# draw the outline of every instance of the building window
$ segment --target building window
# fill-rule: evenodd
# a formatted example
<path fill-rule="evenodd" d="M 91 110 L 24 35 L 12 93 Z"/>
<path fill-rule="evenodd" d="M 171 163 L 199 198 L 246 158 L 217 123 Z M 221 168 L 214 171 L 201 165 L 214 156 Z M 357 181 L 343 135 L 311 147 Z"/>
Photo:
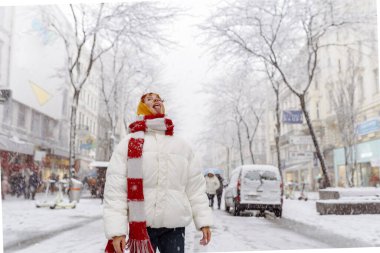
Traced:
<path fill-rule="evenodd" d="M 84 123 L 84 117 L 83 113 L 80 113 L 80 123 L 83 127 Z"/>
<path fill-rule="evenodd" d="M 18 104 L 18 108 L 17 125 L 18 127 L 25 128 L 26 120 L 26 107 L 24 105 L 20 104 Z"/>
<path fill-rule="evenodd" d="M 67 109 L 68 103 L 68 91 L 66 90 L 64 90 L 63 94 L 62 109 L 62 115 L 65 116 L 67 115 L 68 107 Z"/>
<path fill-rule="evenodd" d="M 320 102 L 316 102 L 316 115 L 317 119 L 320 119 L 319 103 Z"/>
<path fill-rule="evenodd" d="M 379 78 L 378 68 L 377 68 L 373 70 L 374 79 L 375 93 L 379 93 L 380 89 Z"/>
<path fill-rule="evenodd" d="M 52 119 L 49 119 L 49 129 L 48 136 L 49 138 L 53 138 L 56 139 L 57 135 L 55 134 L 57 131 L 58 122 Z"/>
<path fill-rule="evenodd" d="M 364 100 L 365 95 L 364 92 L 363 81 L 363 77 L 361 76 L 360 75 L 358 79 L 359 87 L 359 99 L 360 101 Z"/>
<path fill-rule="evenodd" d="M 43 115 L 42 118 L 42 126 L 41 128 L 44 134 L 44 137 L 48 138 L 49 136 L 49 118 Z"/>
<path fill-rule="evenodd" d="M 13 103 L 11 99 L 7 102 L 8 103 L 3 104 L 3 123 L 5 123 L 10 125 L 12 124 L 13 116 L 12 118 L 13 112 Z"/>
<path fill-rule="evenodd" d="M 34 135 L 38 137 L 41 137 L 41 114 L 35 111 L 33 111 L 32 115 L 31 130 Z"/>

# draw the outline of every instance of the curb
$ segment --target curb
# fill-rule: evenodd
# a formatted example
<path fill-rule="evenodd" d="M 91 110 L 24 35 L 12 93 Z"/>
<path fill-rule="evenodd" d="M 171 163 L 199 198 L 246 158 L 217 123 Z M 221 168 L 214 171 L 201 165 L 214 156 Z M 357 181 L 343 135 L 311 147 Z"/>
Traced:
<path fill-rule="evenodd" d="M 36 234 L 35 236 L 22 240 L 15 242 L 13 242 L 6 246 L 4 246 L 4 253 L 11 252 L 18 250 L 24 249 L 39 242 L 52 238 L 62 233 L 81 227 L 90 223 L 98 220 L 102 218 L 102 216 L 93 216 L 95 217 L 87 218 L 86 220 L 66 226 L 62 228 L 44 232 L 45 233 Z"/>

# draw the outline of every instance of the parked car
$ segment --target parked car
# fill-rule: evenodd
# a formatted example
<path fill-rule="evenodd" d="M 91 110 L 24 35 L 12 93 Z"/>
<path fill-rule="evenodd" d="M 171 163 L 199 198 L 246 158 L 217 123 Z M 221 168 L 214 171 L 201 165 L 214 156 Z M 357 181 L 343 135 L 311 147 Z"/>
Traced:
<path fill-rule="evenodd" d="M 261 213 L 267 210 L 274 213 L 277 217 L 282 217 L 282 200 L 281 193 L 282 183 L 278 168 L 270 165 L 243 165 L 233 170 L 230 176 L 228 185 L 225 189 L 225 207 L 227 212 L 232 211 L 233 215 L 238 216 L 241 211 L 250 210 L 259 210 Z"/>

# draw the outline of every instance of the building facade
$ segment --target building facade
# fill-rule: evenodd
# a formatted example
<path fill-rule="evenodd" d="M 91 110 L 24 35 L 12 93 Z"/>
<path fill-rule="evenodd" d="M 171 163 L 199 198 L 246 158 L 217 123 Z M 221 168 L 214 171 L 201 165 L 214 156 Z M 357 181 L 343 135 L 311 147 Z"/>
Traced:
<path fill-rule="evenodd" d="M 69 32 L 72 28 L 60 6 L 27 6 L 23 7 L 0 7 L 0 87 L 12 90 L 12 98 L 6 103 L 0 105 L 0 147 L 2 172 L 8 175 L 15 171 L 22 171 L 27 168 L 38 171 L 43 179 L 47 179 L 53 175 L 61 178 L 69 174 L 69 141 L 70 119 L 73 89 L 67 77 L 66 62 L 67 57 L 64 45 L 60 37 L 47 26 L 44 17 L 41 12 L 41 8 L 52 14 L 61 27 Z M 86 175 L 90 162 L 96 159 L 96 151 L 98 128 L 99 90 L 98 80 L 91 77 L 81 90 L 77 114 L 77 120 L 76 157 L 75 168 L 79 175 Z"/>
<path fill-rule="evenodd" d="M 307 94 L 306 105 L 324 157 L 332 185 L 339 186 L 348 186 L 348 168 L 344 153 L 347 142 L 343 125 L 352 115 L 356 122 L 352 124 L 354 145 L 354 160 L 351 165 L 354 169 L 354 186 L 374 186 L 379 177 L 379 161 L 380 108 L 379 92 L 377 34 L 376 25 L 359 25 L 355 27 L 342 28 L 337 32 L 328 34 L 322 43 L 340 45 L 325 47 L 319 51 L 317 67 L 314 80 Z M 321 175 L 320 166 L 315 156 L 315 149 L 310 139 L 309 132 L 306 124 L 282 124 L 282 133 L 280 138 L 281 154 L 285 183 L 294 182 L 299 185 L 304 182 L 308 184 L 310 189 L 315 189 L 319 186 L 317 182 Z M 376 1 L 369 0 L 358 3 L 354 1 L 346 1 L 342 7 L 345 14 L 355 17 L 355 13 L 366 13 L 375 19 Z M 284 86 L 281 92 L 281 111 L 300 110 L 299 100 Z M 271 126 L 269 131 L 270 147 L 271 161 L 275 164 L 276 153 L 274 144 L 275 128 L 274 111 L 269 117 Z M 352 98 L 345 102 L 348 105 L 340 104 L 338 100 L 340 93 L 350 93 L 354 92 Z M 346 114 L 342 114 L 342 108 L 349 105 L 352 101 L 353 107 Z M 293 138 L 305 140 L 302 144 L 291 144 Z M 376 20 L 370 20 L 368 24 L 373 24 Z"/>

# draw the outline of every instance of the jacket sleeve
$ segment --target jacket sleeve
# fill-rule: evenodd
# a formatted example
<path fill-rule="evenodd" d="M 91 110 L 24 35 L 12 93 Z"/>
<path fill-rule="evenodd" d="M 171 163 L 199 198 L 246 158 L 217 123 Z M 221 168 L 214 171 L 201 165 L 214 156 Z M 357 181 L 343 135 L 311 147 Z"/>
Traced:
<path fill-rule="evenodd" d="M 192 154 L 189 164 L 188 181 L 186 187 L 186 193 L 190 203 L 192 210 L 193 218 L 196 228 L 199 229 L 205 226 L 212 226 L 213 224 L 212 216 L 212 212 L 209 206 L 208 199 L 206 193 L 206 186 L 205 179 L 202 174 L 200 164 L 198 159 Z"/>
<path fill-rule="evenodd" d="M 127 160 L 128 139 L 124 139 L 116 148 L 112 155 L 109 165 L 107 169 L 104 193 L 104 197 L 103 218 L 106 238 L 110 239 L 115 236 L 128 235 L 128 212 L 126 187 L 127 181 L 127 168 L 126 164 Z"/>

